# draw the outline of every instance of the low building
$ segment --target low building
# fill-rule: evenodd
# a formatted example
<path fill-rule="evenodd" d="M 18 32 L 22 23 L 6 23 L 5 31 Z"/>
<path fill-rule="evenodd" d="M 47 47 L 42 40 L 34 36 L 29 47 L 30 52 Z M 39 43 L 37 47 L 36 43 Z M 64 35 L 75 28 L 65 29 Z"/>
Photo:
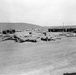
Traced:
<path fill-rule="evenodd" d="M 48 28 L 48 32 L 76 32 L 76 28 Z"/>

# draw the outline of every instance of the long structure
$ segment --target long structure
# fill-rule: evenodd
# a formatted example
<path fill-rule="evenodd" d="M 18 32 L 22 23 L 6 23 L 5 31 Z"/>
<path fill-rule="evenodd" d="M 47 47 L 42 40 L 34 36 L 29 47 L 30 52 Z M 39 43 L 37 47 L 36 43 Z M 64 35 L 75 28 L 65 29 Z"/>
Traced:
<path fill-rule="evenodd" d="M 48 32 L 76 32 L 76 28 L 48 28 Z"/>

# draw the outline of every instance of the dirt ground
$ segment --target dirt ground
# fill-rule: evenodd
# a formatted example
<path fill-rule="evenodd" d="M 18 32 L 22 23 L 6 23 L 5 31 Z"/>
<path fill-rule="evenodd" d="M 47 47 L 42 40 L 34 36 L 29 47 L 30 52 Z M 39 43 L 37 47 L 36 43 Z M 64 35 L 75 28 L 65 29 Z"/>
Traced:
<path fill-rule="evenodd" d="M 70 72 L 76 72 L 76 37 L 62 37 L 62 39 L 54 41 L 43 42 L 31 43 L 32 42 L 25 43 L 27 42 L 23 43 L 16 43 L 12 41 L 8 41 L 0 42 L 0 75 L 63 75 L 63 73 Z"/>

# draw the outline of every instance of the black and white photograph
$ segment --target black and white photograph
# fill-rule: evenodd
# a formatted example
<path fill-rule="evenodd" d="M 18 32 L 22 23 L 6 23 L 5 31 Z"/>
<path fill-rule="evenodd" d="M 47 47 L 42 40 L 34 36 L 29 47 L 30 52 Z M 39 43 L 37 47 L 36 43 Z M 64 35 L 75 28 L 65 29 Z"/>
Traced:
<path fill-rule="evenodd" d="M 0 0 L 0 75 L 76 75 L 76 0 Z"/>

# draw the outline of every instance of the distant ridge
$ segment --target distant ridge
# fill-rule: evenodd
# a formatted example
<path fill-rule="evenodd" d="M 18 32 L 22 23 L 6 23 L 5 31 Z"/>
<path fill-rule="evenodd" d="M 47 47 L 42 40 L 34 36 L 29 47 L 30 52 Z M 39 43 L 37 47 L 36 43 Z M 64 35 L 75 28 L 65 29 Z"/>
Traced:
<path fill-rule="evenodd" d="M 3 30 L 12 28 L 13 29 L 19 30 L 32 29 L 32 28 L 36 29 L 40 29 L 47 30 L 48 28 L 52 29 L 50 28 L 63 28 L 63 27 L 64 26 L 42 26 L 37 25 L 28 23 L 0 23 L 0 31 Z M 72 26 L 68 25 L 66 27 L 65 25 L 64 28 L 75 28 L 76 28 L 76 25 L 70 25 Z"/>
<path fill-rule="evenodd" d="M 35 28 L 35 29 L 42 28 L 41 26 L 32 24 L 26 23 L 0 23 L 0 30 L 10 29 L 10 28 L 18 30 L 30 29 Z"/>
<path fill-rule="evenodd" d="M 62 27 L 67 28 L 76 28 L 76 25 L 69 25 L 65 26 L 43 26 L 46 28 L 64 28 Z"/>

